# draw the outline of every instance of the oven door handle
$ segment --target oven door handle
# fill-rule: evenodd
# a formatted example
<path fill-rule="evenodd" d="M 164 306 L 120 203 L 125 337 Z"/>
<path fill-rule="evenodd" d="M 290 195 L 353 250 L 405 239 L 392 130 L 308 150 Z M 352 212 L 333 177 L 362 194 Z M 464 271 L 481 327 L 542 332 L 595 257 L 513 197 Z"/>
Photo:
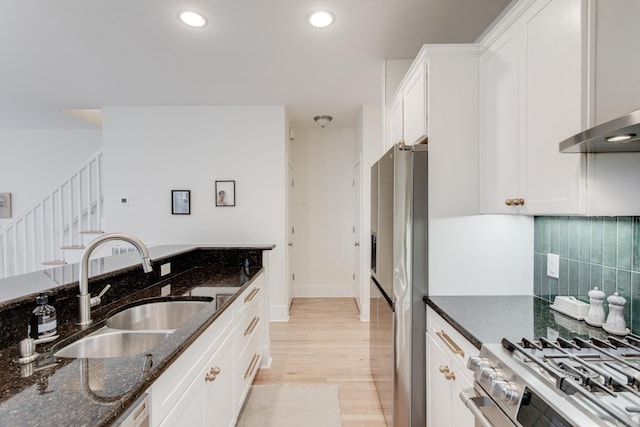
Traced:
<path fill-rule="evenodd" d="M 481 427 L 494 427 L 490 420 L 482 412 L 478 403 L 482 403 L 486 398 L 482 396 L 479 396 L 473 388 L 463 390 L 459 393 L 459 397 L 468 409 L 470 410 Z"/>

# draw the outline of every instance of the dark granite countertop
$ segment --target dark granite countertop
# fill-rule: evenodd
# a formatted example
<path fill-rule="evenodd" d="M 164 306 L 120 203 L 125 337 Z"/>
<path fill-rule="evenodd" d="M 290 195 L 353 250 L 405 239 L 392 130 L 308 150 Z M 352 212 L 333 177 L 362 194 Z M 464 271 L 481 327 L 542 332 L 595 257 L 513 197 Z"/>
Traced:
<path fill-rule="evenodd" d="M 62 297 L 58 301 L 59 319 L 58 332 L 61 336 L 54 343 L 37 345 L 39 359 L 27 365 L 17 363 L 18 348 L 16 344 L 0 346 L 0 424 L 14 426 L 107 426 L 117 420 L 184 351 L 187 347 L 195 341 L 255 278 L 263 270 L 260 256 L 252 260 L 252 264 L 248 270 L 240 270 L 227 262 L 222 265 L 197 265 L 198 257 L 203 258 L 210 255 L 202 255 L 197 252 L 185 256 L 197 259 L 195 265 L 161 280 L 152 285 L 133 290 L 125 297 L 92 309 L 93 323 L 87 328 L 83 329 L 67 316 L 60 316 L 69 308 L 64 306 Z M 105 325 L 107 314 L 113 309 L 143 299 L 160 297 L 160 289 L 168 284 L 172 286 L 168 298 L 202 296 L 214 297 L 212 302 L 157 346 L 143 354 L 132 356 L 111 358 L 77 359 L 54 357 L 52 351 L 93 332 Z M 151 355 L 151 368 L 147 355 Z"/>
<path fill-rule="evenodd" d="M 500 343 L 503 337 L 517 342 L 524 337 L 531 339 L 542 337 L 554 339 L 559 336 L 567 339 L 577 336 L 584 338 L 595 337 L 603 338 L 607 336 L 606 332 L 600 328 L 589 326 L 583 321 L 579 321 L 555 311 L 549 307 L 550 302 L 534 296 L 430 296 L 424 298 L 426 304 L 446 320 L 478 349 L 485 343 Z"/>

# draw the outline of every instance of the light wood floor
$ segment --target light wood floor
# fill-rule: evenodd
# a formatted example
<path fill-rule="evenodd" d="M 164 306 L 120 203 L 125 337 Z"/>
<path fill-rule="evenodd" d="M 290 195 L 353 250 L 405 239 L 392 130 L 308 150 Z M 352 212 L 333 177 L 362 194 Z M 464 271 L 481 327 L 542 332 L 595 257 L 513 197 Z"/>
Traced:
<path fill-rule="evenodd" d="M 357 306 L 353 298 L 295 298 L 292 303 L 289 322 L 271 323 L 272 363 L 270 369 L 261 369 L 257 374 L 253 384 L 314 383 L 338 384 L 342 423 L 344 427 L 385 427 L 384 419 L 370 371 L 369 362 L 369 323 L 359 321 Z"/>

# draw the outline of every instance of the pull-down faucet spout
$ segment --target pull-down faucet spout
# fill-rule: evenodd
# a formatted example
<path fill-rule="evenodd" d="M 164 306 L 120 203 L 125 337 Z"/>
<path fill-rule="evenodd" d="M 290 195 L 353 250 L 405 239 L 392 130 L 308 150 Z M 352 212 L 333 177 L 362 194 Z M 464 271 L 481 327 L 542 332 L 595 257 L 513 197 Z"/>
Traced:
<path fill-rule="evenodd" d="M 78 304 L 78 325 L 88 325 L 92 322 L 91 317 L 91 306 L 100 303 L 98 298 L 93 305 L 91 296 L 88 289 L 88 271 L 89 257 L 94 250 L 103 243 L 109 241 L 118 240 L 130 243 L 136 248 L 141 257 L 141 264 L 145 273 L 149 273 L 153 271 L 149 257 L 148 249 L 141 240 L 133 236 L 122 233 L 109 233 L 101 236 L 90 242 L 83 252 L 80 264 L 79 281 L 79 295 L 77 296 Z"/>

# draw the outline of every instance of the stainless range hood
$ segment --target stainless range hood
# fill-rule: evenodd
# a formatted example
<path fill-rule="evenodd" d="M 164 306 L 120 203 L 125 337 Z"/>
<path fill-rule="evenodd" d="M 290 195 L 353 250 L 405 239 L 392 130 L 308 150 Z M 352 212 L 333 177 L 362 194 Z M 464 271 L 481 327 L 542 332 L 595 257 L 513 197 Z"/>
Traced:
<path fill-rule="evenodd" d="M 559 151 L 562 153 L 605 153 L 628 152 L 640 152 L 640 109 L 626 115 L 586 130 L 559 143 Z"/>

